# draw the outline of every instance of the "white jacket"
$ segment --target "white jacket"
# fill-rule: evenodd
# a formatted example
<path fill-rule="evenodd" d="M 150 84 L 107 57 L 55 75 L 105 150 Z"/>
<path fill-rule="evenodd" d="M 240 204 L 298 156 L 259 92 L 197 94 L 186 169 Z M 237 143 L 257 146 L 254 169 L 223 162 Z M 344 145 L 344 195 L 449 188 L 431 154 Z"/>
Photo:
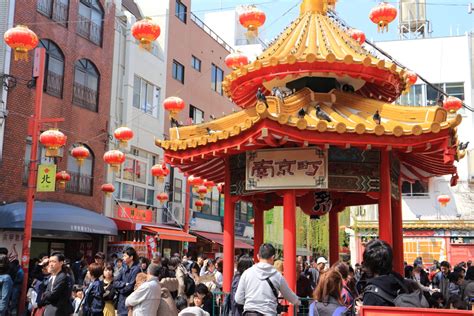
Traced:
<path fill-rule="evenodd" d="M 193 306 L 195 307 L 188 307 L 181 311 L 178 315 L 179 316 L 209 316 L 209 313 L 205 311 L 199 307 Z"/>
<path fill-rule="evenodd" d="M 161 288 L 159 283 L 158 278 L 154 277 L 149 280 L 145 282 L 141 285 L 133 292 L 126 298 L 125 305 L 133 307 L 133 316 L 156 315 L 160 304 L 161 294 Z"/>

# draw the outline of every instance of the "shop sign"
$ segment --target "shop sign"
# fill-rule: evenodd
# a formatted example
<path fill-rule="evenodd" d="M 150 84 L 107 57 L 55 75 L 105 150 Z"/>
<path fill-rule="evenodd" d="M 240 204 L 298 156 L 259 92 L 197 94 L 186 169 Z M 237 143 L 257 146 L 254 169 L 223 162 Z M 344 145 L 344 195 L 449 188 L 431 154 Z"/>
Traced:
<path fill-rule="evenodd" d="M 108 244 L 107 251 L 108 255 L 116 254 L 119 258 L 121 258 L 124 250 L 130 247 L 133 247 L 136 251 L 139 257 L 141 256 L 144 257 L 148 257 L 148 251 L 147 247 L 146 242 L 140 242 L 125 241 L 121 242 L 109 242 Z"/>
<path fill-rule="evenodd" d="M 318 189 L 328 189 L 328 174 L 327 151 L 316 147 L 311 148 L 277 149 L 250 151 L 246 153 L 246 190 L 262 190 L 285 189 L 301 189 L 305 188 Z"/>
<path fill-rule="evenodd" d="M 152 223 L 153 221 L 153 214 L 151 210 L 146 210 L 129 207 L 119 207 L 118 212 L 118 217 L 128 219 L 136 220 L 141 222 L 145 222 Z"/>
<path fill-rule="evenodd" d="M 19 260 L 19 256 L 22 252 L 23 234 L 22 232 L 14 231 L 4 231 L 2 232 L 1 233 L 1 240 L 0 244 L 2 248 L 3 247 L 7 248 L 8 252 L 8 257 L 10 261 L 17 260 Z"/>
<path fill-rule="evenodd" d="M 149 258 L 153 258 L 153 257 L 157 252 L 157 247 L 156 240 L 154 236 L 148 236 L 150 235 L 146 236 L 146 241 L 148 256 Z"/>
<path fill-rule="evenodd" d="M 53 164 L 40 164 L 38 166 L 37 181 L 36 186 L 37 188 L 37 192 L 53 192 L 55 191 L 56 171 L 57 166 Z"/>

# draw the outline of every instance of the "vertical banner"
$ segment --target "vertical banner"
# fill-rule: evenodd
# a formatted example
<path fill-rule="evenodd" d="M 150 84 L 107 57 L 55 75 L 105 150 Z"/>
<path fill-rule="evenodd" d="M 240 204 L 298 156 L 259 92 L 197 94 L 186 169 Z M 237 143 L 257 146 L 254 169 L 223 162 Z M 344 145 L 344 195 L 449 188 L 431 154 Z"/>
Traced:
<path fill-rule="evenodd" d="M 157 247 L 156 240 L 154 236 L 148 236 L 150 235 L 146 236 L 146 241 L 148 256 L 149 259 L 153 258 L 154 254 L 158 253 L 157 252 Z"/>
<path fill-rule="evenodd" d="M 53 164 L 40 164 L 39 166 L 38 164 L 37 182 L 36 184 L 37 188 L 37 192 L 54 192 L 55 190 L 55 184 L 56 178 L 55 180 L 57 166 Z"/>

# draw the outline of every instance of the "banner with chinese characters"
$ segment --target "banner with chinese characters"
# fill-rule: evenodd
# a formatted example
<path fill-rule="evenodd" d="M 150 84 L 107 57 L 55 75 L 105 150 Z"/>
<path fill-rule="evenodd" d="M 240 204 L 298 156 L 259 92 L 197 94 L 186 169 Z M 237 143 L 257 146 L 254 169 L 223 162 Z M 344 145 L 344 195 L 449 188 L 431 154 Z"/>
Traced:
<path fill-rule="evenodd" d="M 16 260 L 20 260 L 20 256 L 22 252 L 23 232 L 15 231 L 2 231 L 0 234 L 1 237 L 0 242 L 0 246 L 6 248 L 8 251 L 8 257 L 10 261 Z"/>
<path fill-rule="evenodd" d="M 55 191 L 56 171 L 57 166 L 53 164 L 40 164 L 39 166 L 38 164 L 37 183 L 37 192 L 53 192 Z"/>
<path fill-rule="evenodd" d="M 139 209 L 130 207 L 118 207 L 118 217 L 121 218 L 136 220 L 138 221 L 152 223 L 153 221 L 153 212 L 150 210 Z"/>
<path fill-rule="evenodd" d="M 292 189 L 306 188 L 317 189 L 324 189 L 328 188 L 328 176 L 327 151 L 316 147 L 309 148 L 275 149 L 251 151 L 246 153 L 246 190 Z"/>
<path fill-rule="evenodd" d="M 148 255 L 148 250 L 146 242 L 124 241 L 121 242 L 109 242 L 108 244 L 107 253 L 110 257 L 112 254 L 116 254 L 119 258 L 121 258 L 124 250 L 130 247 L 133 247 L 136 251 L 139 257 L 147 257 Z"/>

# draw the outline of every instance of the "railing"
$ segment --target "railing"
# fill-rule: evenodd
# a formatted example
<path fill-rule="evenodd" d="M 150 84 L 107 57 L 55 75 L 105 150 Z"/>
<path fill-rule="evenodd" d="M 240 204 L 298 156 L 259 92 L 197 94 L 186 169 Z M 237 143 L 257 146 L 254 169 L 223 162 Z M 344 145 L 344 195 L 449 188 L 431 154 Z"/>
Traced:
<path fill-rule="evenodd" d="M 192 12 L 190 13 L 191 19 L 196 25 L 202 29 L 214 39 L 219 44 L 227 50 L 227 51 L 232 52 L 235 50 L 228 44 L 211 29 L 201 20 L 194 14 Z"/>
<path fill-rule="evenodd" d="M 67 25 L 68 10 L 68 6 L 58 1 L 50 0 L 37 0 L 37 11 L 45 15 L 63 25 Z"/>
<path fill-rule="evenodd" d="M 102 33 L 102 29 L 101 25 L 99 25 L 91 21 L 90 19 L 79 14 L 78 16 L 77 31 L 78 34 L 87 39 L 100 46 L 101 45 Z"/>
<path fill-rule="evenodd" d="M 66 192 L 80 194 L 92 196 L 93 177 L 86 175 L 74 172 L 68 171 L 71 177 L 71 181 L 67 182 L 66 188 Z"/>
<path fill-rule="evenodd" d="M 97 91 L 77 83 L 74 83 L 73 90 L 73 101 L 74 103 L 79 105 L 92 111 L 93 111 L 97 112 L 97 104 L 98 100 L 97 95 Z"/>
<path fill-rule="evenodd" d="M 46 79 L 45 91 L 49 94 L 54 96 L 61 97 L 62 95 L 63 80 L 63 76 L 48 70 L 47 72 Z"/>

